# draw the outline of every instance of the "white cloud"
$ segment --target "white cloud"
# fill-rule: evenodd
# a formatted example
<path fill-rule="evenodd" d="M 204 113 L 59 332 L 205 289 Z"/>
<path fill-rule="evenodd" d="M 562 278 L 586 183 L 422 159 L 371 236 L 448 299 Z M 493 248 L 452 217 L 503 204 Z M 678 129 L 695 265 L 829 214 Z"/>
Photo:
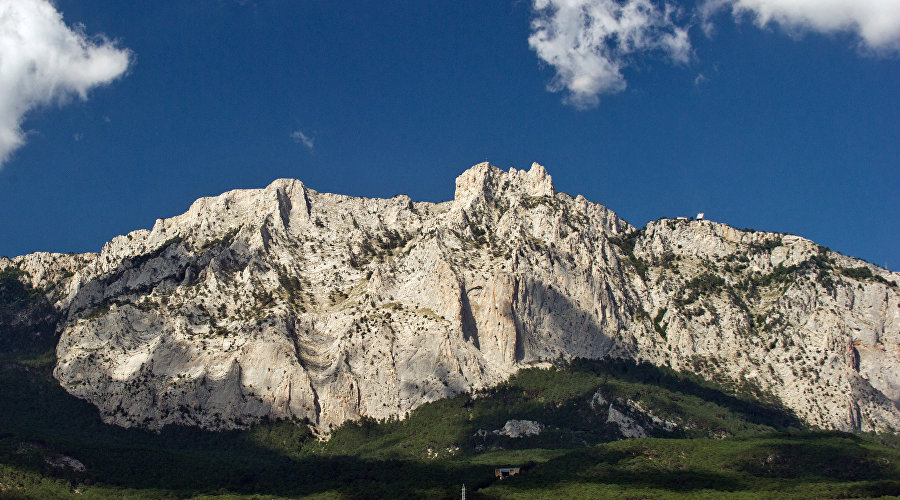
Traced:
<path fill-rule="evenodd" d="M 131 52 L 118 47 L 103 37 L 88 37 L 81 26 L 71 29 L 65 25 L 60 14 L 48 0 L 0 0 L 0 167 L 13 151 L 25 143 L 21 124 L 26 114 L 35 107 L 64 102 L 74 96 L 85 99 L 91 88 L 111 82 L 124 73 L 130 64 Z"/>
<path fill-rule="evenodd" d="M 301 131 L 298 130 L 291 133 L 290 137 L 297 143 L 301 143 L 305 146 L 311 151 L 314 147 L 314 139 L 312 136 L 308 135 Z"/>
<path fill-rule="evenodd" d="M 529 44 L 540 59 L 554 67 L 557 73 L 547 89 L 554 92 L 565 91 L 567 102 L 581 108 L 593 107 L 599 102 L 598 95 L 620 92 L 627 87 L 622 71 L 635 53 L 661 52 L 674 62 L 687 63 L 691 55 L 691 46 L 686 28 L 676 25 L 672 18 L 678 13 L 673 5 L 666 3 L 660 7 L 648 0 L 532 0 L 537 17 L 533 20 Z"/>
<path fill-rule="evenodd" d="M 852 32 L 859 36 L 864 47 L 880 52 L 900 52 L 900 1 L 896 0 L 707 0 L 701 5 L 700 12 L 707 21 L 710 16 L 721 9 L 730 8 L 736 18 L 746 15 L 753 17 L 756 24 L 761 27 L 776 23 L 792 32 L 810 30 L 823 33 Z"/>

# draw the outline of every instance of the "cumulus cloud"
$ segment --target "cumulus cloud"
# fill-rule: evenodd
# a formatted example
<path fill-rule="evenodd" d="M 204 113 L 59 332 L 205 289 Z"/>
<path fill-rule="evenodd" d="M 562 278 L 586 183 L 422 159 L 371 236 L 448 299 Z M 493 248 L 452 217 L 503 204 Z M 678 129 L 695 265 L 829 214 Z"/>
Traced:
<path fill-rule="evenodd" d="M 88 37 L 82 27 L 70 28 L 63 21 L 62 16 L 48 0 L 0 0 L 0 167 L 13 151 L 24 144 L 24 134 L 20 126 L 26 114 L 38 106 L 62 103 L 74 97 L 86 99 L 89 89 L 113 81 L 126 71 L 131 61 L 131 51 L 118 48 L 116 44 L 100 36 Z"/>
<path fill-rule="evenodd" d="M 600 95 L 620 92 L 626 88 L 626 81 L 622 73 L 623 68 L 627 67 L 634 55 L 653 52 L 661 53 L 674 62 L 685 63 L 690 59 L 691 46 L 686 28 L 678 26 L 673 19 L 679 10 L 670 3 L 659 5 L 648 0 L 532 0 L 536 16 L 532 23 L 529 44 L 541 60 L 554 67 L 556 74 L 548 87 L 549 91 L 565 93 L 567 102 L 581 108 L 593 107 L 598 103 Z"/>
<path fill-rule="evenodd" d="M 794 32 L 810 30 L 823 33 L 852 32 L 859 36 L 863 46 L 878 52 L 900 52 L 900 3 L 896 0 L 706 0 L 700 7 L 701 14 L 707 21 L 714 14 L 723 9 L 729 9 L 736 18 L 751 16 L 759 27 L 776 24 Z"/>
<path fill-rule="evenodd" d="M 308 135 L 300 130 L 298 130 L 291 133 L 290 137 L 297 143 L 301 143 L 311 151 L 314 147 L 314 138 L 310 135 Z"/>

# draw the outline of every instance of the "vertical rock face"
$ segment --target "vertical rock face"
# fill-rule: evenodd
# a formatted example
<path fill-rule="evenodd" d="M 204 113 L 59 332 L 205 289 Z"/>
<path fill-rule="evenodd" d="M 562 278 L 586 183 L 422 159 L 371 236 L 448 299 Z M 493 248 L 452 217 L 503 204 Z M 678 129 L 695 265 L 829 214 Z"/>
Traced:
<path fill-rule="evenodd" d="M 572 357 L 628 357 L 744 384 L 774 394 L 808 423 L 832 429 L 900 430 L 900 275 L 825 250 L 800 237 L 741 231 L 708 221 L 659 220 L 638 231 L 601 205 L 555 191 L 547 171 L 536 163 L 529 171 L 502 171 L 484 162 L 457 178 L 454 201 L 437 204 L 412 202 L 407 196 L 373 200 L 314 192 L 295 180 L 277 180 L 264 189 L 234 191 L 195 202 L 186 213 L 110 241 L 98 255 L 34 254 L 0 261 L 11 280 L 41 290 L 60 333 L 55 375 L 66 390 L 97 405 L 107 423 L 155 428 L 172 423 L 217 428 L 242 427 L 263 418 L 307 418 L 323 430 L 353 418 L 401 416 L 422 403 L 498 383 L 523 366 Z M 31 319 L 0 317 L 3 326 Z"/>

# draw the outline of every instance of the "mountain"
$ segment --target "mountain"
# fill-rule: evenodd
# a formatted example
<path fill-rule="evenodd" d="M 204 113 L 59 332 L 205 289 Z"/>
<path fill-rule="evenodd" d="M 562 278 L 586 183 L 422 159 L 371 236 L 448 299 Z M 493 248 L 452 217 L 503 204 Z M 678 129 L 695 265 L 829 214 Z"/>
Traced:
<path fill-rule="evenodd" d="M 806 424 L 835 430 L 900 431 L 900 275 L 834 252 L 797 236 L 740 230 L 710 221 L 660 219 L 638 230 L 598 203 L 556 192 L 543 166 L 506 172 L 482 162 L 457 177 L 454 200 L 443 203 L 412 202 L 408 197 L 369 199 L 319 193 L 294 180 L 277 180 L 264 189 L 234 191 L 196 201 L 185 214 L 111 240 L 99 254 L 72 255 L 40 253 L 0 260 L 0 327 L 5 338 L 57 343 L 54 375 L 65 390 L 96 405 L 107 423 L 158 429 L 170 423 L 212 429 L 241 428 L 263 419 L 306 418 L 322 433 L 350 419 L 402 417 L 424 403 L 496 385 L 521 369 L 577 358 L 623 358 L 690 372 L 778 400 Z"/>

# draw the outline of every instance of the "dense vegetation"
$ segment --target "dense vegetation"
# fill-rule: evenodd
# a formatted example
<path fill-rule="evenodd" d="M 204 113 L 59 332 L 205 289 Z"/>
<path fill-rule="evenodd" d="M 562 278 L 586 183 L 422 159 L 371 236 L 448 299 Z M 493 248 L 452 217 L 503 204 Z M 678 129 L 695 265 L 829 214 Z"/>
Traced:
<path fill-rule="evenodd" d="M 201 498 L 207 496 L 241 497 L 380 498 L 457 498 L 465 482 L 469 498 L 593 498 L 614 497 L 648 498 L 784 496 L 806 498 L 900 495 L 900 443 L 889 436 L 869 436 L 804 430 L 793 415 L 751 388 L 722 388 L 691 376 L 649 366 L 617 361 L 578 361 L 546 370 L 526 369 L 504 384 L 486 391 L 423 405 L 403 420 L 351 422 L 336 430 L 328 442 L 318 441 L 304 422 L 268 422 L 244 431 L 208 432 L 174 426 L 157 433 L 102 425 L 93 406 L 68 395 L 52 380 L 53 351 L 0 355 L 0 498 Z M 617 440 L 617 425 L 608 422 L 596 401 L 598 393 L 607 402 L 644 408 L 660 419 L 679 423 L 676 428 L 649 431 L 654 438 Z M 537 436 L 514 438 L 492 433 L 510 419 L 536 420 L 546 426 Z M 495 466 L 522 466 L 523 474 L 503 481 L 493 479 Z M 84 472 L 58 464 L 66 455 L 84 464 Z"/>

